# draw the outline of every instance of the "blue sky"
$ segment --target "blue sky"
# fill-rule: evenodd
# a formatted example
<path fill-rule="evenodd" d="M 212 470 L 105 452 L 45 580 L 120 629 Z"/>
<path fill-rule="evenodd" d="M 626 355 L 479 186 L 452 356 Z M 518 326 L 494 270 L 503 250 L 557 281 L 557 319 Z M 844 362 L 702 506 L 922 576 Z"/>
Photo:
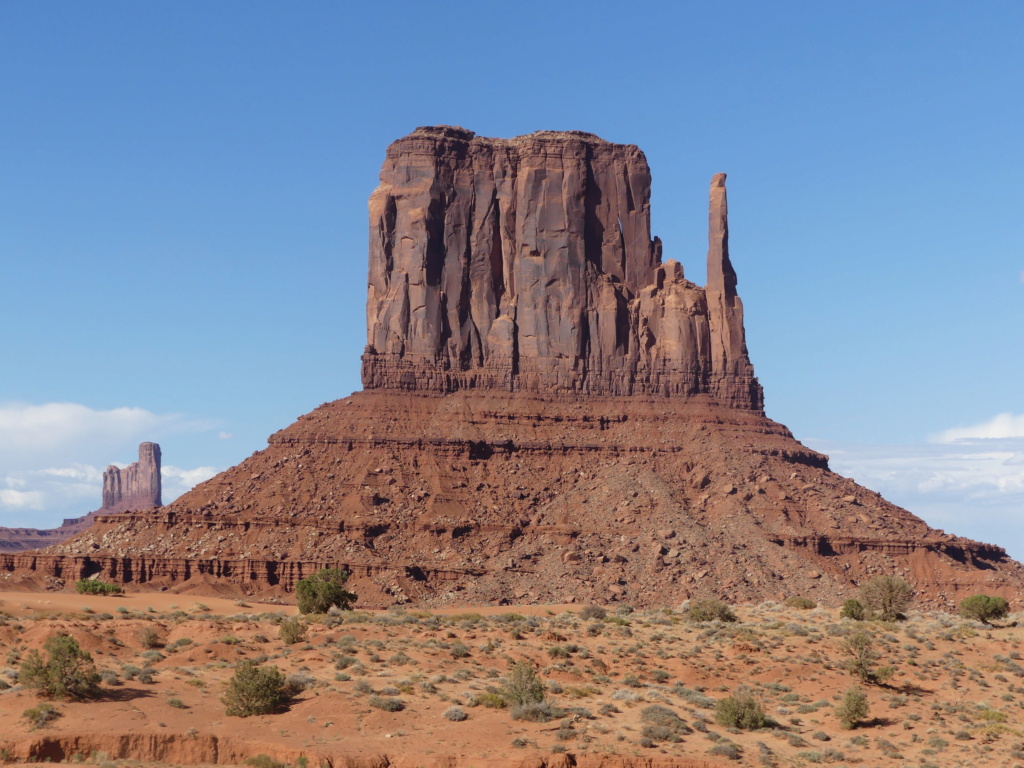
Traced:
<path fill-rule="evenodd" d="M 481 3 L 62 2 L 3 0 L 0 11 L 0 524 L 44 526 L 97 507 L 102 467 L 132 461 L 139 440 L 163 445 L 168 496 L 264 447 L 267 436 L 319 404 L 358 390 L 359 356 L 365 342 L 366 208 L 387 144 L 420 125 L 444 123 L 505 137 L 541 129 L 580 129 L 643 148 L 653 171 L 653 228 L 692 280 L 703 281 L 707 183 L 716 171 L 729 173 L 732 251 L 747 312 L 748 346 L 766 392 L 767 412 L 803 441 L 833 456 L 833 466 L 951 532 L 994 541 L 1024 558 L 1024 405 L 1021 401 L 1024 304 L 1024 4 L 951 2 Z"/>

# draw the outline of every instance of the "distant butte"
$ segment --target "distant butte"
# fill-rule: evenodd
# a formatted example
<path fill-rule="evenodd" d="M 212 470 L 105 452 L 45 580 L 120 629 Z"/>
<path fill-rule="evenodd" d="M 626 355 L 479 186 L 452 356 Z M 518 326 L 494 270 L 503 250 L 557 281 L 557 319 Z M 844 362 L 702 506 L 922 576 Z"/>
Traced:
<path fill-rule="evenodd" d="M 62 573 L 66 579 L 96 574 L 133 585 L 265 592 L 290 590 L 298 579 L 325 565 L 348 568 L 362 605 L 625 601 L 637 605 L 670 605 L 701 594 L 748 602 L 800 594 L 834 605 L 873 574 L 897 573 L 915 584 L 921 605 L 944 605 L 978 590 L 1010 597 L 1024 585 L 1024 569 L 999 547 L 948 535 L 828 468 L 828 458 L 799 444 L 785 427 L 767 418 L 744 338 L 743 311 L 729 249 L 725 174 L 711 179 L 707 286 L 696 286 L 650 233 L 650 173 L 642 151 L 579 132 L 540 132 L 503 141 L 444 126 L 419 129 L 389 146 L 370 210 L 367 345 L 362 359 L 363 391 L 318 408 L 269 438 L 268 447 L 159 510 L 100 516 L 89 530 L 40 554 L 0 556 L 0 571 Z"/>
<path fill-rule="evenodd" d="M 109 465 L 103 476 L 102 507 L 81 517 L 65 519 L 60 527 L 49 529 L 0 527 L 0 552 L 13 552 L 41 548 L 64 541 L 88 528 L 98 515 L 161 507 L 161 452 L 158 444 L 146 442 L 139 445 L 139 460 L 122 470 L 113 465 Z"/>

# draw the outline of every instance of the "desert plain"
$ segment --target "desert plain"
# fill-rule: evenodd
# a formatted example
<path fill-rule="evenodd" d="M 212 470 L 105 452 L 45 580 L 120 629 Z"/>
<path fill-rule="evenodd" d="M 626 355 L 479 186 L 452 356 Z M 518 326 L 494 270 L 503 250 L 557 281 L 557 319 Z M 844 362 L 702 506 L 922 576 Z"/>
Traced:
<path fill-rule="evenodd" d="M 0 756 L 7 763 L 58 762 L 113 766 L 131 765 L 372 766 L 782 766 L 831 765 L 951 767 L 1024 765 L 1024 632 L 1014 614 L 992 626 L 943 612 L 911 612 L 905 622 L 842 620 L 836 607 L 801 608 L 773 602 L 733 606 L 737 622 L 693 622 L 679 606 L 631 610 L 628 606 L 531 605 L 429 610 L 354 610 L 301 618 L 305 637 L 286 644 L 280 624 L 299 615 L 295 605 L 167 592 L 135 592 L 115 597 L 49 592 L 0 592 Z M 89 653 L 103 679 L 99 698 L 82 702 L 54 701 L 57 716 L 35 725 L 24 715 L 43 701 L 17 681 L 25 656 L 56 634 L 69 634 Z M 236 664 L 244 659 L 278 667 L 298 693 L 275 715 L 227 716 L 222 698 Z M 544 723 L 515 719 L 499 698 L 511 663 L 528 660 L 542 681 L 552 717 Z M 747 685 L 769 722 L 749 731 L 716 722 L 716 704 Z M 846 641 L 857 632 L 870 635 L 875 664 L 894 667 L 893 677 L 873 685 L 852 675 Z M 844 728 L 835 712 L 852 685 L 867 693 L 869 712 L 853 729 Z"/>

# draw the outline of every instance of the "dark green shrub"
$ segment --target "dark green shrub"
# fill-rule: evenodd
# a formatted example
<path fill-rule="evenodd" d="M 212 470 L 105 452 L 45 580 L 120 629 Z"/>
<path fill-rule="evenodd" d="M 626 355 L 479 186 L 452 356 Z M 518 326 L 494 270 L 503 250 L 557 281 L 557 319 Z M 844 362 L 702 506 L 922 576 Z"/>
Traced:
<path fill-rule="evenodd" d="M 23 716 L 29 723 L 32 729 L 36 729 L 40 728 L 59 717 L 60 713 L 52 704 L 43 702 L 32 708 L 27 709 L 23 712 Z"/>
<path fill-rule="evenodd" d="M 767 726 L 769 722 L 760 704 L 750 689 L 745 686 L 739 686 L 733 695 L 719 700 L 716 705 L 715 719 L 720 725 L 745 730 L 753 730 Z"/>
<path fill-rule="evenodd" d="M 248 717 L 248 716 L 274 713 L 281 709 L 291 697 L 286 682 L 285 676 L 273 666 L 263 667 L 249 660 L 238 662 L 228 684 L 227 691 L 222 700 L 226 707 L 226 715 L 231 716 Z"/>
<path fill-rule="evenodd" d="M 843 729 L 849 730 L 854 728 L 868 717 L 868 702 L 866 693 L 857 686 L 853 686 L 845 692 L 842 700 L 836 709 L 836 714 Z"/>
<path fill-rule="evenodd" d="M 874 648 L 874 643 L 872 635 L 865 631 L 858 631 L 846 637 L 841 647 L 843 652 L 851 658 L 846 664 L 849 672 L 867 683 L 878 684 L 892 676 L 896 672 L 891 666 L 876 667 L 876 662 L 881 658 Z"/>
<path fill-rule="evenodd" d="M 685 612 L 686 619 L 695 622 L 708 622 L 712 621 L 735 622 L 737 618 L 728 605 L 715 598 L 701 598 L 690 603 Z"/>
<path fill-rule="evenodd" d="M 532 703 L 542 702 L 545 697 L 543 684 L 531 663 L 527 661 L 520 661 L 513 664 L 510 668 L 500 692 L 501 697 L 505 700 L 508 705 L 514 707 Z"/>
<path fill-rule="evenodd" d="M 306 637 L 307 626 L 297 618 L 286 618 L 281 622 L 279 630 L 279 638 L 287 645 L 291 645 L 303 641 Z"/>
<path fill-rule="evenodd" d="M 863 605 L 858 599 L 847 599 L 843 605 L 840 614 L 840 618 L 847 618 L 858 621 L 864 620 L 866 613 Z"/>
<path fill-rule="evenodd" d="M 254 768 L 288 768 L 287 764 L 278 761 L 263 753 L 250 757 L 245 760 L 245 764 Z"/>
<path fill-rule="evenodd" d="M 296 592 L 299 610 L 304 614 L 323 614 L 335 606 L 343 610 L 351 610 L 353 604 L 357 599 L 357 595 L 343 588 L 350 574 L 340 569 L 322 569 L 309 577 L 300 580 L 296 586 Z"/>
<path fill-rule="evenodd" d="M 103 582 L 98 580 L 84 579 L 76 582 L 75 587 L 78 594 L 101 595 L 113 595 L 120 594 L 124 591 L 119 585 Z"/>
<path fill-rule="evenodd" d="M 45 642 L 44 649 L 49 656 L 45 662 L 37 650 L 30 651 L 19 670 L 18 681 L 27 688 L 35 690 L 44 698 L 75 700 L 84 700 L 98 696 L 100 676 L 93 663 L 89 653 L 81 650 L 76 640 L 68 635 L 56 635 Z"/>
<path fill-rule="evenodd" d="M 977 594 L 964 599 L 959 606 L 959 615 L 965 618 L 974 619 L 988 624 L 991 620 L 1004 618 L 1009 612 L 1009 605 L 1005 598 L 983 594 Z"/>
<path fill-rule="evenodd" d="M 913 590 L 910 584 L 901 578 L 893 575 L 880 575 L 873 578 L 861 586 L 860 593 L 861 601 L 867 609 L 883 621 L 899 621 L 905 618 L 905 612 L 911 601 Z"/>
<path fill-rule="evenodd" d="M 817 605 L 815 601 L 809 598 L 802 596 L 792 596 L 785 599 L 784 604 L 785 606 L 804 610 L 814 609 Z"/>

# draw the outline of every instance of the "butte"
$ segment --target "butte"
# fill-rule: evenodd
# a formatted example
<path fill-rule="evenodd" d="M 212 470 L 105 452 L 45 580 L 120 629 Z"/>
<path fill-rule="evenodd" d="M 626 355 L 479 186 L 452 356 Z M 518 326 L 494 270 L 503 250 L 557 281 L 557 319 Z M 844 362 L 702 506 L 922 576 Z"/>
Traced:
<path fill-rule="evenodd" d="M 346 567 L 362 605 L 624 601 L 643 606 L 671 605 L 698 594 L 745 602 L 802 594 L 833 605 L 874 574 L 896 573 L 914 584 L 922 605 L 942 605 L 979 591 L 1010 596 L 1024 584 L 1024 569 L 1001 548 L 945 534 L 863 487 L 828 470 L 828 458 L 798 443 L 787 428 L 764 416 L 762 392 L 747 353 L 736 274 L 730 261 L 725 174 L 711 180 L 707 286 L 694 285 L 650 233 L 650 171 L 642 151 L 585 133 L 544 131 L 507 140 L 480 137 L 458 127 L 420 128 L 390 145 L 370 207 L 367 345 L 362 360 L 363 391 L 320 407 L 269 438 L 268 447 L 160 509 L 99 516 L 88 531 L 39 553 L 0 556 L 0 570 L 40 570 L 69 579 L 95 574 L 131 585 L 228 587 L 246 593 L 290 590 L 298 579 L 323 566 Z"/>

